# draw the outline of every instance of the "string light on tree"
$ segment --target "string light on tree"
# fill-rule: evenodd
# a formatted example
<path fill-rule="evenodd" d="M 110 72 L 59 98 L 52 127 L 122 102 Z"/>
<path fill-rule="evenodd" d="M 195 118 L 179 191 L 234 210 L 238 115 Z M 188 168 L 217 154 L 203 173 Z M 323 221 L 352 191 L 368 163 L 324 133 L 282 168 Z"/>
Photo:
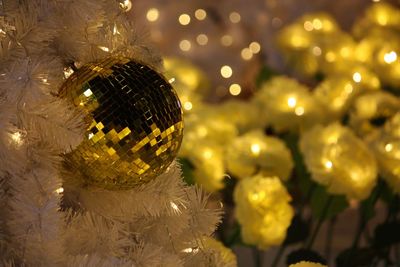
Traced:
<path fill-rule="evenodd" d="M 231 12 L 229 15 L 229 19 L 232 23 L 236 23 L 235 24 L 240 22 L 241 18 L 240 14 L 237 12 Z"/>
<path fill-rule="evenodd" d="M 227 65 L 225 65 L 221 67 L 220 72 L 222 77 L 228 79 L 226 78 L 230 78 L 232 76 L 233 72 L 231 67 Z"/>
<path fill-rule="evenodd" d="M 147 20 L 151 22 L 154 22 L 158 20 L 159 16 L 159 10 L 156 8 L 151 8 L 147 11 L 146 16 Z"/>
<path fill-rule="evenodd" d="M 189 15 L 185 13 L 183 14 L 181 14 L 178 19 L 179 23 L 184 26 L 188 25 L 190 23 L 191 19 Z"/>
<path fill-rule="evenodd" d="M 179 44 L 180 49 L 185 52 L 188 52 L 191 48 L 191 42 L 189 40 L 183 39 L 185 40 L 181 40 Z"/>
<path fill-rule="evenodd" d="M 235 83 L 235 84 L 230 85 L 229 90 L 230 94 L 234 96 L 238 96 L 241 92 L 241 87 L 240 85 Z"/>
<path fill-rule="evenodd" d="M 205 10 L 203 9 L 197 9 L 195 12 L 195 18 L 199 20 L 200 21 L 204 20 L 206 18 L 207 14 Z"/>
<path fill-rule="evenodd" d="M 387 64 L 391 64 L 395 62 L 396 62 L 397 58 L 397 53 L 394 51 L 393 51 L 386 53 L 384 56 L 384 60 Z"/>

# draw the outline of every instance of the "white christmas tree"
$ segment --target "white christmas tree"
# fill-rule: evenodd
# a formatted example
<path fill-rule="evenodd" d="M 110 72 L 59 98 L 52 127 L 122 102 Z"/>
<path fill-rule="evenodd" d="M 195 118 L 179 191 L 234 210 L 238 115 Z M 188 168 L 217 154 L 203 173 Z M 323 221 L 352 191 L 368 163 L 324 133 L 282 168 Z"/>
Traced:
<path fill-rule="evenodd" d="M 86 126 L 81 112 L 68 101 L 58 96 L 59 89 L 72 70 L 71 66 L 82 66 L 91 62 L 97 62 L 116 54 L 141 62 L 159 71 L 162 62 L 159 56 L 142 44 L 128 18 L 127 12 L 132 7 L 130 1 L 98 0 L 0 0 L 0 232 L 0 266 L 236 266 L 234 255 L 210 237 L 220 219 L 220 210 L 207 208 L 207 197 L 200 189 L 183 184 L 179 164 L 172 163 L 164 173 L 147 182 L 126 190 L 108 190 L 93 186 L 82 186 L 81 178 L 77 170 L 65 167 L 63 155 L 75 149 L 83 140 Z"/>

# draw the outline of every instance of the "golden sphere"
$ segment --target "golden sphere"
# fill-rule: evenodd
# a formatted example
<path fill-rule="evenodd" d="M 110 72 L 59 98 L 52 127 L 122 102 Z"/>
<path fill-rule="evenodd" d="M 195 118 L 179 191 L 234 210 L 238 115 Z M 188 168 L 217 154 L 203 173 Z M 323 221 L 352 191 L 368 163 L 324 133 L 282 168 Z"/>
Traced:
<path fill-rule="evenodd" d="M 69 77 L 60 89 L 60 96 L 69 100 L 85 113 L 89 122 L 84 141 L 73 151 L 66 155 L 66 162 L 81 172 L 86 183 L 113 190 L 128 189 L 148 181 L 165 171 L 176 156 L 182 140 L 183 130 L 182 110 L 180 102 L 174 90 L 164 77 L 149 67 L 129 59 L 121 57 L 111 57 L 99 63 L 91 63 L 83 66 Z"/>

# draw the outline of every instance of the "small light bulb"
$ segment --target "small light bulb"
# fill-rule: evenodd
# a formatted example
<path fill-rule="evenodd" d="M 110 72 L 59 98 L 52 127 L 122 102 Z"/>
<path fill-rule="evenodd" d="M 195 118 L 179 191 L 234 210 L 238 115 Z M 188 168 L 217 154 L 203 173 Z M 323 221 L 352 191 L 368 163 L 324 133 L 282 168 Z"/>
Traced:
<path fill-rule="evenodd" d="M 256 54 L 260 52 L 261 48 L 260 44 L 259 43 L 254 41 L 255 42 L 250 43 L 249 48 L 250 49 L 252 53 Z"/>
<path fill-rule="evenodd" d="M 170 205 L 174 210 L 179 212 L 180 211 L 178 205 L 177 207 L 177 203 L 176 205 L 175 203 L 171 201 L 170 204 Z"/>
<path fill-rule="evenodd" d="M 233 72 L 231 67 L 227 65 L 223 65 L 225 66 L 222 66 L 220 72 L 222 77 L 225 78 L 230 78 L 232 76 Z"/>
<path fill-rule="evenodd" d="M 181 14 L 178 19 L 178 20 L 180 24 L 185 26 L 189 24 L 191 19 L 189 15 L 184 13 L 185 14 Z"/>
<path fill-rule="evenodd" d="M 313 23 L 309 21 L 304 22 L 304 26 L 303 24 L 305 30 L 308 31 L 312 31 L 314 28 Z"/>
<path fill-rule="evenodd" d="M 208 39 L 207 35 L 203 34 L 199 34 L 196 39 L 197 43 L 200 45 L 206 45 L 208 43 Z"/>
<path fill-rule="evenodd" d="M 98 46 L 98 48 L 106 52 L 109 52 L 109 48 L 104 46 Z"/>
<path fill-rule="evenodd" d="M 356 83 L 360 83 L 362 79 L 361 74 L 359 72 L 355 72 L 353 75 L 353 79 Z"/>
<path fill-rule="evenodd" d="M 62 194 L 64 192 L 64 188 L 62 187 L 59 188 L 54 191 L 58 194 Z"/>
<path fill-rule="evenodd" d="M 333 165 L 333 163 L 332 162 L 328 160 L 328 161 L 325 162 L 324 165 L 327 169 L 332 169 Z"/>
<path fill-rule="evenodd" d="M 250 60 L 253 56 L 253 54 L 250 48 L 245 48 L 243 49 L 242 49 L 241 53 L 241 57 L 245 60 Z"/>
<path fill-rule="evenodd" d="M 304 107 L 299 107 L 301 106 L 295 108 L 295 114 L 298 116 L 302 116 L 304 113 L 305 112 Z"/>
<path fill-rule="evenodd" d="M 193 104 L 189 101 L 185 102 L 183 106 L 185 110 L 189 110 L 188 111 L 192 109 L 193 108 Z"/>
<path fill-rule="evenodd" d="M 393 145 L 390 143 L 389 143 L 385 145 L 385 149 L 387 152 L 391 152 L 393 149 Z"/>
<path fill-rule="evenodd" d="M 312 51 L 315 56 L 320 56 L 322 53 L 322 51 L 320 47 L 316 46 L 314 47 L 313 47 Z"/>
<path fill-rule="evenodd" d="M 257 143 L 255 143 L 251 145 L 251 148 L 250 148 L 253 155 L 258 156 L 260 154 L 261 148 L 259 144 Z"/>
<path fill-rule="evenodd" d="M 213 154 L 212 150 L 208 149 L 206 149 L 203 153 L 203 157 L 206 159 L 211 159 L 213 155 Z"/>
<path fill-rule="evenodd" d="M 233 23 L 237 23 L 240 22 L 241 18 L 240 14 L 237 12 L 231 12 L 229 16 L 229 20 Z"/>
<path fill-rule="evenodd" d="M 292 108 L 296 106 L 297 101 L 295 97 L 289 97 L 287 101 L 288 106 Z"/>
<path fill-rule="evenodd" d="M 157 21 L 159 17 L 159 10 L 156 8 L 150 8 L 147 12 L 146 17 L 148 21 L 153 22 Z"/>
<path fill-rule="evenodd" d="M 206 18 L 207 14 L 205 10 L 203 9 L 198 9 L 195 11 L 195 15 L 196 19 L 200 20 L 204 20 Z"/>
<path fill-rule="evenodd" d="M 397 59 L 397 55 L 395 51 L 391 51 L 391 52 L 385 54 L 384 57 L 384 61 L 388 64 L 394 63 Z"/>
<path fill-rule="evenodd" d="M 225 35 L 221 37 L 221 44 L 224 46 L 231 46 L 233 42 L 233 37 L 230 35 Z"/>
<path fill-rule="evenodd" d="M 241 86 L 238 84 L 232 84 L 231 86 L 230 84 L 229 90 L 230 94 L 234 96 L 236 96 L 240 94 L 241 92 Z"/>
<path fill-rule="evenodd" d="M 191 48 L 191 42 L 188 40 L 182 40 L 179 45 L 179 46 L 182 51 L 186 51 L 185 52 L 190 50 Z"/>

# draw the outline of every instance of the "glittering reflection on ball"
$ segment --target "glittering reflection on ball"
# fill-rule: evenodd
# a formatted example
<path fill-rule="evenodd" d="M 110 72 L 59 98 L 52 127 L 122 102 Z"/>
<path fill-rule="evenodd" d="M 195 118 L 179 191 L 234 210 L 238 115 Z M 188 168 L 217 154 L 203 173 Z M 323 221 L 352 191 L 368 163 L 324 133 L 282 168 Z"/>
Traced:
<path fill-rule="evenodd" d="M 147 66 L 126 58 L 112 57 L 98 63 L 87 64 L 71 75 L 63 85 L 60 91 L 60 96 L 68 99 L 85 112 L 90 123 L 87 129 L 84 141 L 73 151 L 66 155 L 66 161 L 72 168 L 76 168 L 82 173 L 86 183 L 113 190 L 128 189 L 150 180 L 164 171 L 175 158 L 181 144 L 183 131 L 182 111 L 180 102 L 172 86 L 159 74 Z"/>

